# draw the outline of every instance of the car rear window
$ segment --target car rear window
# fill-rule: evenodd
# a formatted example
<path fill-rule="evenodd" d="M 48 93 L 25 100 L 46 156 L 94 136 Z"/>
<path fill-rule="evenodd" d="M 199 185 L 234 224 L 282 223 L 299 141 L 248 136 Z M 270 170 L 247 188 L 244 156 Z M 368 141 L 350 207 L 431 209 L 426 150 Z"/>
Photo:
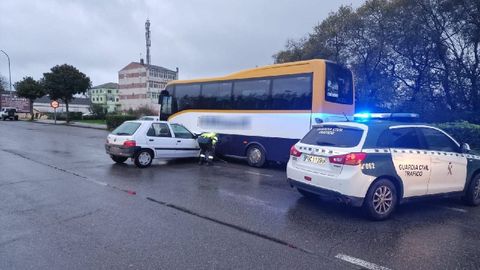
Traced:
<path fill-rule="evenodd" d="M 133 135 L 139 127 L 140 127 L 141 123 L 129 122 L 125 122 L 118 127 L 112 132 L 113 135 L 117 135 L 121 136 L 124 135 L 126 136 Z"/>
<path fill-rule="evenodd" d="M 338 147 L 342 147 L 346 148 L 350 147 L 354 147 L 358 145 L 361 139 L 363 134 L 363 130 L 359 128 L 341 126 L 333 125 L 325 125 L 314 127 L 301 141 L 302 143 L 321 146 Z"/>

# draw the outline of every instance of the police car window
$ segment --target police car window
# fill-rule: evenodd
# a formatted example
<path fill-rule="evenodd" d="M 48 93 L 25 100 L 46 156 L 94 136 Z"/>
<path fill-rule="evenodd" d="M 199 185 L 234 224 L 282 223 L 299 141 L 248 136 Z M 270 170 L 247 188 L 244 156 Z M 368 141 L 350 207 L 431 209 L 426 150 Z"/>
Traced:
<path fill-rule="evenodd" d="M 152 124 L 148 132 L 147 131 L 147 136 L 162 137 L 172 137 L 170 130 L 167 124 L 163 123 L 156 123 Z"/>
<path fill-rule="evenodd" d="M 180 125 L 176 124 L 171 124 L 171 125 L 173 132 L 174 133 L 176 138 L 180 138 L 191 139 L 193 138 L 193 134 L 190 132 L 184 127 Z"/>
<path fill-rule="evenodd" d="M 358 145 L 360 141 L 363 134 L 363 130 L 357 128 L 341 126 L 333 125 L 322 125 L 324 126 L 314 127 L 301 141 L 302 143 L 321 146 L 344 147 L 353 147 Z"/>
<path fill-rule="evenodd" d="M 459 148 L 451 139 L 441 132 L 437 130 L 429 128 L 422 128 L 421 130 L 424 136 L 425 140 L 425 142 L 429 150 L 441 151 L 452 152 L 458 152 Z"/>
<path fill-rule="evenodd" d="M 400 148 L 417 149 L 421 149 L 422 147 L 417 133 L 415 129 L 413 128 L 395 128 L 390 130 L 390 147 L 393 148 Z"/>

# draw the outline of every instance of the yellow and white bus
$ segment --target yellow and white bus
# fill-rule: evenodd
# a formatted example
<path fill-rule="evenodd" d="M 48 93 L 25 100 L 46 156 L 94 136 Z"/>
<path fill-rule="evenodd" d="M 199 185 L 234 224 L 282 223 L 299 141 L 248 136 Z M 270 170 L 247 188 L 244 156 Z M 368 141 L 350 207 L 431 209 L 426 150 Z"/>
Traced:
<path fill-rule="evenodd" d="M 196 133 L 207 132 L 215 132 L 219 134 L 219 142 L 216 149 L 220 155 L 245 157 L 251 166 L 263 166 L 267 161 L 284 162 L 288 161 L 290 147 L 306 134 L 314 124 L 329 121 L 345 120 L 345 116 L 354 114 L 354 98 L 353 77 L 350 70 L 333 62 L 322 60 L 310 60 L 260 67 L 242 71 L 222 77 L 192 80 L 179 80 L 170 82 L 160 96 L 161 112 L 161 119 L 179 123 Z"/>

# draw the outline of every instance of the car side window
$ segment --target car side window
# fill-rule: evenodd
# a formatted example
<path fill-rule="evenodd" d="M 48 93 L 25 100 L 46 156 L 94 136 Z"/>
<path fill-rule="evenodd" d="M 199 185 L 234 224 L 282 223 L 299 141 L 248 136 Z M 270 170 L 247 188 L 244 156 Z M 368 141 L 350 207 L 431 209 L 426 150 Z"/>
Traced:
<path fill-rule="evenodd" d="M 176 124 L 171 124 L 171 126 L 176 138 L 193 139 L 193 134 L 184 127 L 180 125 Z"/>
<path fill-rule="evenodd" d="M 389 140 L 389 144 L 391 148 L 396 148 L 417 149 L 422 149 L 422 144 L 420 143 L 420 139 L 418 135 L 418 134 L 414 128 L 394 128 L 389 130 L 390 139 Z"/>
<path fill-rule="evenodd" d="M 429 150 L 439 151 L 452 152 L 459 152 L 459 146 L 451 139 L 448 136 L 441 132 L 432 128 L 421 128 L 425 141 L 426 144 Z"/>
<path fill-rule="evenodd" d="M 168 126 L 166 123 L 153 123 L 147 133 L 147 136 L 156 137 L 172 137 L 172 135 Z"/>

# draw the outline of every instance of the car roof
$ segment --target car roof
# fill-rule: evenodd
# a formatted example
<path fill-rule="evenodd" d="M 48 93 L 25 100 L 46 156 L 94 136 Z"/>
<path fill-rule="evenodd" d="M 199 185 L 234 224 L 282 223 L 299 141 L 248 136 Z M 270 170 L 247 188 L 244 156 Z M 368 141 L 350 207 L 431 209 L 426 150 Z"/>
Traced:
<path fill-rule="evenodd" d="M 124 121 L 126 122 L 139 123 L 143 124 L 144 123 L 167 123 L 167 124 L 170 122 L 166 121 L 148 120 L 130 120 L 128 121 Z"/>
<path fill-rule="evenodd" d="M 412 122 L 393 121 L 385 120 L 370 120 L 366 121 L 334 122 L 326 122 L 315 126 L 328 125 L 335 125 L 356 127 L 364 129 L 368 128 L 368 132 L 363 148 L 376 148 L 379 136 L 386 130 L 390 129 L 392 127 L 402 126 L 403 127 L 435 127 L 426 123 Z"/>

